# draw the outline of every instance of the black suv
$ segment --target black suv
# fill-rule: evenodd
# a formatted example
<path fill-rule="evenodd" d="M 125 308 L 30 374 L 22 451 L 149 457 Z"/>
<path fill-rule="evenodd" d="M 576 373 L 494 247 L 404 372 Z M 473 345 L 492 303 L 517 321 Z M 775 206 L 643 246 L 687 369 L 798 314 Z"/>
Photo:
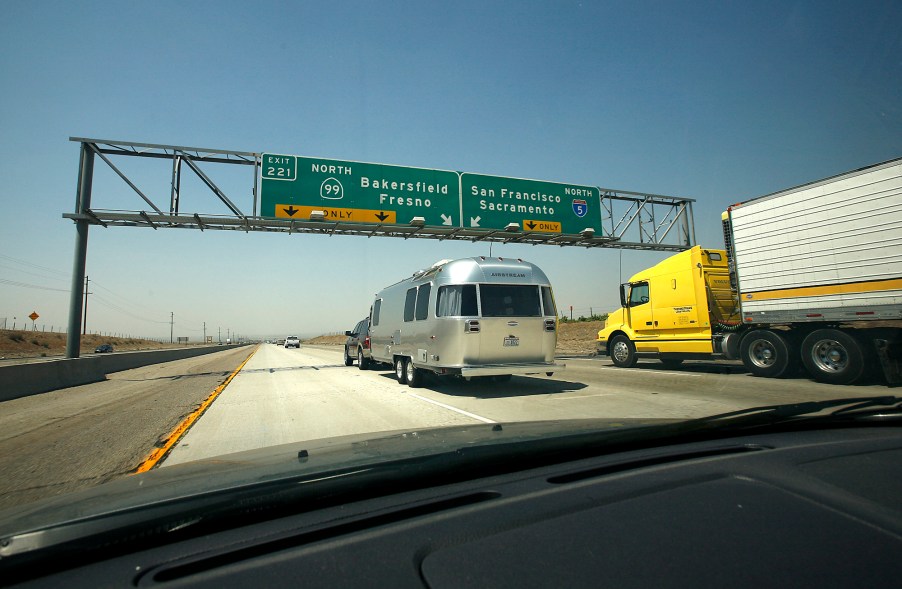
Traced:
<path fill-rule="evenodd" d="M 372 356 L 371 352 L 369 332 L 369 319 L 366 318 L 357 323 L 353 330 L 345 332 L 347 339 L 344 349 L 344 361 L 346 366 L 351 366 L 356 358 L 359 370 L 366 370 L 370 365 Z"/>

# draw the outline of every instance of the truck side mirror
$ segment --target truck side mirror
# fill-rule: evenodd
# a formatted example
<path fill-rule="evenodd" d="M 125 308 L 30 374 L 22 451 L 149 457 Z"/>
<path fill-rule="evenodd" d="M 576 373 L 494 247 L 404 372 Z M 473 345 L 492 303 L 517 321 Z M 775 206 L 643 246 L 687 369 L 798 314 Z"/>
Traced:
<path fill-rule="evenodd" d="M 620 285 L 620 297 L 621 307 L 625 308 L 628 307 L 628 294 L 630 285 L 629 283 L 625 283 Z"/>

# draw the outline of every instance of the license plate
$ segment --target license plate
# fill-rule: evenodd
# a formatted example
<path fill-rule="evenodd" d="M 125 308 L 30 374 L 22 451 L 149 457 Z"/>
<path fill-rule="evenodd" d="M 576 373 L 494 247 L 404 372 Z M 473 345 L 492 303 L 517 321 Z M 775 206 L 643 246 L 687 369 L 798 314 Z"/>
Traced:
<path fill-rule="evenodd" d="M 504 340 L 503 346 L 506 347 L 514 347 L 519 346 L 519 338 L 517 337 L 505 337 Z"/>

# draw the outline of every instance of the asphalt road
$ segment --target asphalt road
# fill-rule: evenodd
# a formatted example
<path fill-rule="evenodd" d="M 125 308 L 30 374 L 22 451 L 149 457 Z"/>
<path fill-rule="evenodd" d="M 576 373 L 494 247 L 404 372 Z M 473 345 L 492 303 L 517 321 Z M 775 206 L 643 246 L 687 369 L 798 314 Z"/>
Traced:
<path fill-rule="evenodd" d="M 463 424 L 557 419 L 654 417 L 685 418 L 714 414 L 760 405 L 890 394 L 885 385 L 833 386 L 817 384 L 802 376 L 781 380 L 754 378 L 736 364 L 711 362 L 689 363 L 674 371 L 655 361 L 643 361 L 634 369 L 617 369 L 605 358 L 564 359 L 567 369 L 550 377 L 514 377 L 506 383 L 429 379 L 421 389 L 398 384 L 389 368 L 363 371 L 343 365 L 341 348 L 304 346 L 295 350 L 262 343 L 244 367 L 172 450 L 161 466 L 243 450 L 346 434 Z M 103 382 L 0 403 L 0 509 L 90 486 L 131 473 L 160 442 L 249 356 L 249 347 L 117 373 Z"/>
<path fill-rule="evenodd" d="M 245 347 L 111 374 L 107 381 L 50 392 L 0 403 L 0 509 L 95 485 L 131 472 L 180 421 L 206 398 L 250 353 L 253 348 Z"/>

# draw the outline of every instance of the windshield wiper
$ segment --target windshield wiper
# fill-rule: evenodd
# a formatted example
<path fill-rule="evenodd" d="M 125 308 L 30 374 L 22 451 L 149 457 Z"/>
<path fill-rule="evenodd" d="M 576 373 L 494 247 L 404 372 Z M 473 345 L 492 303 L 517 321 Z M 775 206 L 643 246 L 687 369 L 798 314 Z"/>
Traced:
<path fill-rule="evenodd" d="M 847 423 L 851 421 L 874 420 L 895 420 L 902 419 L 902 398 L 893 396 L 877 396 L 871 397 L 846 398 L 808 402 L 754 407 L 683 422 L 687 428 L 702 431 L 708 429 L 757 427 L 802 421 L 824 423 Z M 830 409 L 835 409 L 826 413 Z"/>

